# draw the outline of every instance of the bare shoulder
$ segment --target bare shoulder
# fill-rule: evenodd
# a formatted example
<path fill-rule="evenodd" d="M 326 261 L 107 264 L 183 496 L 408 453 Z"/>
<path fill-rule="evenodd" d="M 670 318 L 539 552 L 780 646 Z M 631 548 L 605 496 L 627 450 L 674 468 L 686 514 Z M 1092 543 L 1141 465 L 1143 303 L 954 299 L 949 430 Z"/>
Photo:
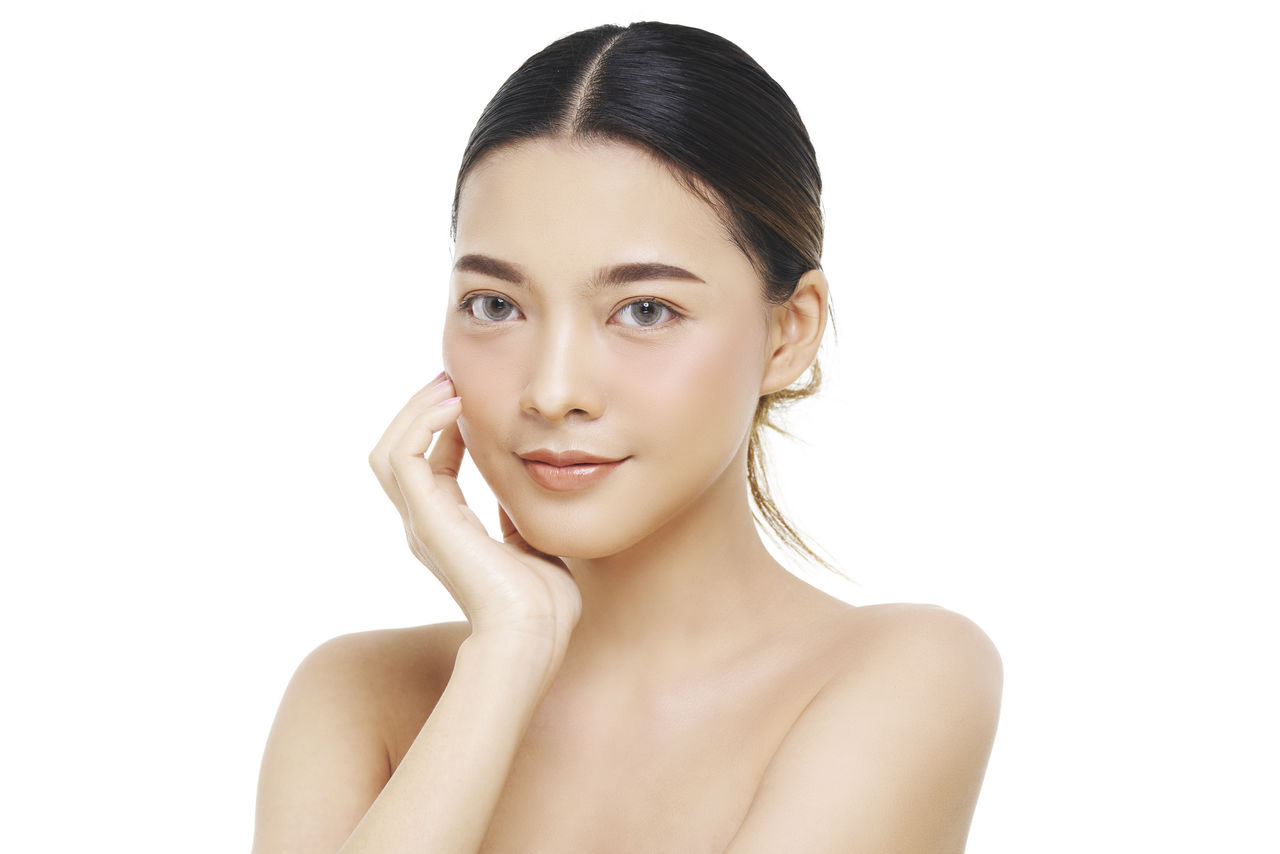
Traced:
<path fill-rule="evenodd" d="M 299 667 L 299 674 L 313 672 L 327 680 L 337 679 L 352 687 L 362 686 L 374 689 L 377 694 L 406 680 L 412 684 L 443 689 L 448 680 L 459 645 L 470 634 L 467 622 L 450 622 L 411 627 L 374 630 L 340 635 L 325 642 L 312 651 Z"/>
<path fill-rule="evenodd" d="M 993 738 L 1003 693 L 1003 664 L 998 651 L 988 635 L 968 617 L 937 606 L 911 603 L 864 606 L 852 610 L 845 618 L 845 633 L 833 648 L 832 676 L 821 693 L 828 708 L 867 718 L 892 716 L 920 730 L 946 731 L 952 736 L 951 747 L 969 746 L 975 760 L 981 755 L 983 764 Z"/>
<path fill-rule="evenodd" d="M 316 647 L 299 665 L 282 699 L 265 748 L 259 776 L 254 852 L 338 849 L 386 783 L 403 753 L 400 742 L 411 739 L 430 713 L 448 681 L 459 644 L 470 633 L 467 623 L 443 623 L 425 626 L 360 632 L 336 637 Z"/>
<path fill-rule="evenodd" d="M 962 852 L 995 734 L 1003 682 L 1001 659 L 989 637 L 973 621 L 946 609 L 927 605 L 897 604 L 851 607 L 835 615 L 836 626 L 827 649 L 829 678 L 792 726 L 767 767 L 754 803 L 730 849 L 731 854 L 772 851 L 785 839 L 805 851 L 890 850 L 897 852 Z"/>
<path fill-rule="evenodd" d="M 976 623 L 962 615 L 933 604 L 899 603 L 854 606 L 823 593 L 810 593 L 793 625 L 806 636 L 823 661 L 823 671 L 829 676 L 826 691 L 860 680 L 862 690 L 874 687 L 875 679 L 893 675 L 893 680 L 927 677 L 927 673 L 943 671 L 958 675 L 955 686 L 999 697 L 1002 684 L 1002 662 L 994 643 Z"/>
<path fill-rule="evenodd" d="M 463 621 L 353 633 L 335 637 L 315 649 L 301 666 L 315 669 L 315 679 L 342 693 L 340 702 L 348 705 L 353 718 L 360 718 L 366 730 L 377 733 L 385 753 L 389 776 L 399 764 L 448 684 L 460 645 L 470 634 L 470 624 Z"/>
<path fill-rule="evenodd" d="M 364 631 L 337 636 L 319 645 L 300 663 L 286 694 L 306 694 L 310 701 L 308 707 L 315 713 L 345 716 L 349 724 L 359 724 L 362 729 L 388 739 L 397 728 L 399 718 L 420 716 L 423 721 L 449 680 L 459 646 L 469 633 L 469 625 L 463 621 L 410 627 Z"/>
<path fill-rule="evenodd" d="M 998 650 L 985 632 L 968 617 L 935 605 L 900 603 L 852 607 L 841 617 L 843 631 L 831 652 L 837 658 L 842 678 L 857 678 L 858 673 L 889 670 L 907 676 L 913 673 L 945 671 L 956 673 L 975 689 L 989 691 L 994 688 L 998 698 L 1002 682 L 1002 663 Z"/>

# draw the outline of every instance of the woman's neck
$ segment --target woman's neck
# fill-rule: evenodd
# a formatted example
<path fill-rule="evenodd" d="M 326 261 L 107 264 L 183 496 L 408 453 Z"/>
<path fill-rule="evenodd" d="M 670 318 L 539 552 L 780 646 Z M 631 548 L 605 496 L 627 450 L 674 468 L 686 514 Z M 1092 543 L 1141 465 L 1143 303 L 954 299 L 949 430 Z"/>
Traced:
<path fill-rule="evenodd" d="M 802 583 L 784 568 L 765 549 L 751 514 L 744 471 L 739 477 L 727 473 L 690 507 L 639 543 L 622 552 L 605 558 L 565 560 L 582 593 L 582 615 L 570 642 L 561 672 L 580 674 L 604 674 L 647 682 L 663 682 L 694 674 L 768 635 L 771 619 Z"/>

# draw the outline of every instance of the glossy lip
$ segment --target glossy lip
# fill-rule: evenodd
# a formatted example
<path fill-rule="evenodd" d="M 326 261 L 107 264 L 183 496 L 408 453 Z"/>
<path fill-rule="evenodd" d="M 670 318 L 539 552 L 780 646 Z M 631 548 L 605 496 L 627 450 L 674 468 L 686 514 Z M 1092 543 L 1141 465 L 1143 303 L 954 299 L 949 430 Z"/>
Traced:
<path fill-rule="evenodd" d="M 584 489 L 597 483 L 616 469 L 630 457 L 611 459 L 575 450 L 559 452 L 546 449 L 538 449 L 518 455 L 532 480 L 543 488 L 557 492 L 566 492 Z"/>

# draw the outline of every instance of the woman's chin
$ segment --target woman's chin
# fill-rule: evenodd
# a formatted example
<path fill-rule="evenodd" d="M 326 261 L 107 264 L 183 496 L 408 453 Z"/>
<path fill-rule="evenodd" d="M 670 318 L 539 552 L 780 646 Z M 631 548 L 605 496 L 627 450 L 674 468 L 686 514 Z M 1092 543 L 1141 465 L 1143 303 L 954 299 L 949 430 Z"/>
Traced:
<path fill-rule="evenodd" d="M 520 535 L 529 546 L 542 553 L 560 558 L 587 560 L 609 557 L 627 549 L 634 544 L 617 525 L 603 525 L 588 523 L 584 519 L 556 518 L 558 514 L 523 514 L 508 507 L 504 507 Z"/>
<path fill-rule="evenodd" d="M 579 531 L 547 530 L 540 526 L 522 526 L 517 523 L 517 528 L 528 545 L 540 552 L 560 558 L 588 560 L 603 558 L 616 554 L 623 549 L 619 544 L 603 537 L 591 536 Z"/>

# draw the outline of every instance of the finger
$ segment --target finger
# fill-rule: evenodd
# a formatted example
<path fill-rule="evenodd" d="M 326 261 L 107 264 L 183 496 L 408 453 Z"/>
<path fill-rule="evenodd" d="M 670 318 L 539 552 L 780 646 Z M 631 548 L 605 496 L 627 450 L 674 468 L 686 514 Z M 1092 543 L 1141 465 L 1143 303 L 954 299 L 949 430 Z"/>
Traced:
<path fill-rule="evenodd" d="M 376 454 L 383 455 L 396 445 L 414 419 L 426 409 L 456 394 L 451 381 L 448 377 L 442 377 L 425 386 L 413 395 L 391 422 L 376 446 L 371 458 Z"/>
<path fill-rule="evenodd" d="M 422 412 L 453 394 L 452 382 L 446 377 L 435 381 L 416 393 L 394 418 L 370 454 L 368 461 L 384 491 L 396 506 L 403 518 L 405 513 L 404 502 L 390 467 L 390 452 L 402 439 L 406 430 Z"/>
<path fill-rule="evenodd" d="M 505 544 L 519 548 L 527 553 L 544 559 L 563 567 L 563 563 L 559 558 L 541 551 L 530 545 L 516 527 L 503 507 L 499 504 L 499 527 Z"/>
<path fill-rule="evenodd" d="M 418 397 L 438 388 L 445 383 L 451 382 L 451 378 L 448 375 L 447 371 L 442 371 L 420 389 L 413 395 L 414 398 Z"/>
<path fill-rule="evenodd" d="M 544 554 L 530 546 L 511 520 L 503 507 L 499 504 L 499 525 L 504 543 L 517 547 L 527 552 L 540 556 Z"/>
<path fill-rule="evenodd" d="M 433 558 L 425 546 L 406 522 L 405 529 L 406 537 L 410 550 L 418 560 L 431 569 L 438 579 L 446 589 L 450 596 L 460 603 L 459 592 L 447 573 L 438 571 Z"/>
<path fill-rule="evenodd" d="M 446 508 L 437 506 L 439 491 L 434 481 L 434 473 L 425 456 L 434 435 L 455 422 L 461 413 L 460 398 L 452 397 L 427 408 L 407 426 L 403 434 L 389 453 L 390 468 L 396 485 L 405 502 L 406 521 L 413 525 L 416 529 Z M 457 502 L 445 502 L 455 506 Z"/>
<path fill-rule="evenodd" d="M 499 516 L 499 526 L 502 537 L 505 542 L 511 542 L 513 537 L 520 537 L 517 530 L 504 508 L 499 504 L 498 510 Z"/>
<path fill-rule="evenodd" d="M 435 439 L 435 443 L 428 458 L 428 463 L 434 474 L 457 478 L 465 452 L 465 444 L 456 420 L 445 428 Z"/>

